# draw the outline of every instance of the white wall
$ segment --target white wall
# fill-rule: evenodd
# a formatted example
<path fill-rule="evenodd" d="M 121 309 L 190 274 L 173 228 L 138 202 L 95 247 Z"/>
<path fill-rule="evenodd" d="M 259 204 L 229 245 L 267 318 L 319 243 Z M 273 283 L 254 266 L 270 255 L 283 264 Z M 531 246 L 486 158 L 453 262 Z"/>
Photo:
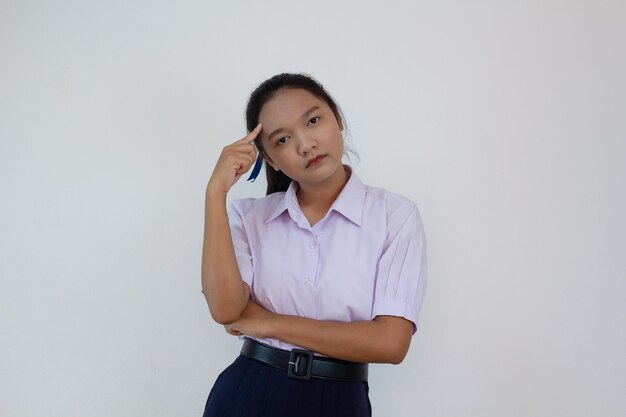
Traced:
<path fill-rule="evenodd" d="M 430 280 L 418 334 L 403 365 L 372 367 L 371 396 L 376 416 L 499 416 L 618 416 L 626 409 L 626 220 L 626 4 L 622 1 L 436 1 L 340 2 L 76 1 L 2 1 L 0 5 L 0 413 L 2 417 L 70 416 L 95 417 L 200 416 L 210 387 L 220 371 L 236 356 L 239 343 L 211 321 L 199 287 L 204 187 L 221 147 L 244 134 L 243 109 L 250 90 L 267 77 L 281 71 L 306 71 L 321 80 L 343 107 L 362 162 L 354 167 L 365 182 L 408 195 L 418 203 L 429 239 Z M 238 183 L 233 196 L 263 195 L 264 185 Z"/>

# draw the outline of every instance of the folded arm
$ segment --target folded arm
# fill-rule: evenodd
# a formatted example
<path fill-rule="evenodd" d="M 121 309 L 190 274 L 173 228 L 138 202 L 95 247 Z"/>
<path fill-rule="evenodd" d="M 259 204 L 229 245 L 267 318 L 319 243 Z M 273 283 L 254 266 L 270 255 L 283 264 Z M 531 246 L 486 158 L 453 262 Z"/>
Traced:
<path fill-rule="evenodd" d="M 235 335 L 243 334 L 256 337 L 277 339 L 334 358 L 357 362 L 398 364 L 403 360 L 408 350 L 413 330 L 413 323 L 401 317 L 389 316 L 378 316 L 372 321 L 344 322 L 317 320 L 303 317 L 283 315 L 269 312 L 250 300 L 241 316 L 234 322 L 225 326 L 228 333 Z"/>

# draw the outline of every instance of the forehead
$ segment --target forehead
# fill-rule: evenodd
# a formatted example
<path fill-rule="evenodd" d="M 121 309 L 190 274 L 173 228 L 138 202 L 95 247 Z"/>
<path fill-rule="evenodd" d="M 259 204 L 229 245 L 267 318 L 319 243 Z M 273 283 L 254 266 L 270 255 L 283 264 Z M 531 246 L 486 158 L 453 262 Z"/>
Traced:
<path fill-rule="evenodd" d="M 297 122 L 307 110 L 314 106 L 318 106 L 323 109 L 329 108 L 325 102 L 304 89 L 281 89 L 270 99 L 264 104 L 259 115 L 259 122 L 263 124 L 264 128 L 270 130 L 282 127 L 287 124 Z"/>

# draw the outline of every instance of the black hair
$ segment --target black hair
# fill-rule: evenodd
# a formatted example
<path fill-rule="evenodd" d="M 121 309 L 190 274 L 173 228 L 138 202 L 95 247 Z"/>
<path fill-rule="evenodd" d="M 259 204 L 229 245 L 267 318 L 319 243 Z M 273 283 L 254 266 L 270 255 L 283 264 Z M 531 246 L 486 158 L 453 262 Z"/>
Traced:
<path fill-rule="evenodd" d="M 277 93 L 280 89 L 303 89 L 327 103 L 334 115 L 341 128 L 346 128 L 345 120 L 339 107 L 330 95 L 319 82 L 309 75 L 298 73 L 281 73 L 270 78 L 261 83 L 251 94 L 246 107 L 246 125 L 248 132 L 252 131 L 259 123 L 259 116 L 263 105 Z M 267 189 L 266 194 L 287 190 L 292 180 L 285 174 L 281 171 L 276 171 L 266 167 Z M 261 155 L 265 157 L 266 153 L 259 135 L 254 142 Z"/>

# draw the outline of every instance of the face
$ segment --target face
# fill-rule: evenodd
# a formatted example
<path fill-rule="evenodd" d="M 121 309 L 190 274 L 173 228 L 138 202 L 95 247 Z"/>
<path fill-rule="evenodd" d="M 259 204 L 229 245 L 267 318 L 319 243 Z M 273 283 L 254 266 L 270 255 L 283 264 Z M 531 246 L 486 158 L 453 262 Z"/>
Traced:
<path fill-rule="evenodd" d="M 302 186 L 306 186 L 325 183 L 339 177 L 343 170 L 342 162 L 343 146 L 342 127 L 326 102 L 303 89 L 281 89 L 263 105 L 258 119 L 262 125 L 261 140 L 265 151 L 263 156 L 272 168 L 283 171 L 287 176 L 296 181 Z"/>

